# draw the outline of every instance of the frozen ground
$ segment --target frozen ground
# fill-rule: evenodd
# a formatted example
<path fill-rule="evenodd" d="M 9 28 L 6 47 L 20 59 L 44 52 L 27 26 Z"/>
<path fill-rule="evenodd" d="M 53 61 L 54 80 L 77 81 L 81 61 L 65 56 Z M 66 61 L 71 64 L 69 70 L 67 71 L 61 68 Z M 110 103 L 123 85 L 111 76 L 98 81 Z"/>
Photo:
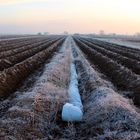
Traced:
<path fill-rule="evenodd" d="M 120 92 L 120 88 L 116 87 L 111 80 L 112 75 L 107 74 L 106 68 L 117 76 L 119 71 L 124 78 L 126 83 L 128 77 L 126 75 L 129 69 L 122 71 L 122 67 L 117 67 L 118 65 L 115 60 L 109 60 L 112 58 L 103 57 L 103 55 L 89 47 L 88 48 L 89 43 L 82 43 L 84 39 L 78 39 L 78 37 L 67 37 L 64 43 L 59 47 L 57 51 L 54 51 L 52 56 L 46 61 L 37 73 L 32 75 L 28 80 L 34 82 L 30 85 L 29 81 L 24 81 L 23 87 L 10 97 L 1 101 L 0 104 L 0 140 L 72 140 L 132 140 L 136 140 L 140 139 L 140 111 L 133 103 L 131 99 L 124 97 Z M 70 116 L 75 115 L 75 111 L 80 111 L 79 108 L 83 111 L 78 117 L 80 116 L 80 122 L 74 122 L 71 120 L 67 122 L 62 120 L 62 110 L 65 104 L 68 109 L 72 107 L 69 118 Z M 132 77 L 132 81 L 136 86 L 140 87 L 140 80 L 135 84 L 136 79 Z M 97 67 L 97 64 L 105 65 L 105 67 Z M 77 108 L 73 108 L 73 104 Z M 112 78 L 116 79 L 118 78 L 114 77 Z M 128 86 L 128 82 L 126 86 Z"/>
<path fill-rule="evenodd" d="M 130 41 L 126 39 L 114 38 L 96 38 L 96 39 L 104 41 L 111 43 L 116 43 L 114 44 L 122 45 L 133 48 L 137 48 L 140 49 L 140 39 L 138 43 L 138 41 Z"/>

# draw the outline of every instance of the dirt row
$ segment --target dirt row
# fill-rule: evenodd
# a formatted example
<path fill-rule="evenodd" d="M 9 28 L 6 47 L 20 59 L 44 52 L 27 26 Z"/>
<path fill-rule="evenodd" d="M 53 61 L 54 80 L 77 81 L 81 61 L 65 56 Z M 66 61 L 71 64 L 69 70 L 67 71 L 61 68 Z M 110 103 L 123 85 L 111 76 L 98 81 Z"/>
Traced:
<path fill-rule="evenodd" d="M 64 39 L 60 39 L 54 43 L 48 48 L 48 47 L 42 51 L 39 52 L 25 60 L 20 63 L 17 64 L 12 67 L 9 68 L 5 70 L 0 73 L 0 97 L 4 97 L 7 96 L 15 90 L 18 86 L 21 81 L 22 81 L 32 72 L 44 62 L 45 62 L 46 58 L 47 60 L 57 48 L 58 47 L 63 43 Z"/>
<path fill-rule="evenodd" d="M 34 140 L 41 139 L 55 139 L 59 138 L 63 135 L 67 135 L 67 132 L 63 128 L 68 126 L 66 124 L 61 121 L 61 114 L 60 112 L 63 105 L 68 99 L 68 95 L 67 91 L 69 82 L 70 74 L 71 53 L 70 48 L 67 48 L 66 44 L 65 46 L 61 46 L 60 52 L 56 54 L 50 62 L 45 67 L 41 77 L 37 80 L 34 86 L 31 91 L 32 92 L 24 92 L 24 94 L 19 95 L 18 94 L 16 98 L 14 98 L 12 104 L 0 119 L 0 136 L 1 140 L 4 140 L 9 138 L 13 138 L 17 140 L 34 139 Z"/>
<path fill-rule="evenodd" d="M 80 48 L 86 55 L 89 60 L 99 68 L 101 72 L 102 72 L 109 77 L 109 78 L 117 87 L 119 89 L 127 91 L 132 91 L 132 97 L 135 103 L 135 104 L 139 105 L 139 98 L 138 100 L 140 89 L 140 76 L 138 75 L 137 75 L 125 67 L 124 67 L 106 56 L 105 56 L 97 51 L 93 48 L 90 47 L 84 43 L 83 43 L 77 39 L 75 39 L 75 40 L 77 44 Z"/>
<path fill-rule="evenodd" d="M 117 44 L 104 41 L 98 41 L 95 39 L 90 39 L 90 41 L 101 42 L 103 43 L 101 44 L 107 45 L 118 48 L 119 49 L 126 51 L 135 53 L 139 53 L 140 55 L 140 50 L 137 48 L 131 48 L 123 45 L 119 45 Z M 122 41 L 123 41 L 123 40 L 122 39 Z M 125 40 L 124 39 L 124 41 L 125 41 Z M 126 39 L 126 41 L 127 41 L 127 40 Z"/>
<path fill-rule="evenodd" d="M 27 50 L 23 51 L 11 56 L 7 57 L 3 59 L 0 59 L 0 71 L 1 71 L 14 65 L 21 62 L 30 57 L 31 57 L 37 53 L 41 51 L 42 51 L 47 48 L 51 45 L 57 41 L 61 39 L 61 38 L 57 39 L 53 39 L 49 41 L 43 42 L 45 43 L 41 43 L 41 44 L 34 47 L 28 48 Z"/>
<path fill-rule="evenodd" d="M 40 37 L 36 38 L 38 37 L 34 38 L 29 38 L 26 40 L 24 40 L 24 38 L 20 41 L 17 40 L 19 39 L 15 40 L 18 42 L 11 44 L 13 43 L 10 43 L 6 44 L 6 43 L 1 46 L 0 50 L 1 50 L 0 54 L 0 58 L 2 57 L 6 57 L 6 56 L 15 54 L 16 53 L 26 49 L 27 46 L 27 48 L 31 46 L 29 45 L 34 45 L 38 43 L 39 43 L 43 42 L 42 43 L 48 40 L 57 39 L 55 38 L 65 37 L 63 36 L 57 36 L 53 35 L 55 36 Z"/>
<path fill-rule="evenodd" d="M 31 42 L 42 40 L 41 36 L 40 38 L 35 37 L 37 38 L 26 38 L 11 40 L 5 40 L 7 41 L 3 40 L 5 41 L 0 41 L 0 50 L 1 52 L 14 49 L 19 47 L 20 46 L 28 44 Z"/>
<path fill-rule="evenodd" d="M 137 53 L 140 54 L 140 49 L 137 48 L 131 48 L 123 45 L 118 45 L 113 43 L 104 42 L 103 40 L 102 43 L 106 44 L 106 45 L 110 44 L 111 46 L 116 47 L 123 50 L 130 52 Z M 137 42 L 137 40 L 133 40 L 133 42 Z M 130 41 L 130 40 L 126 40 L 126 41 Z M 122 40 L 123 41 L 123 40 Z M 125 41 L 125 40 L 124 41 Z M 132 41 L 132 40 L 131 41 Z"/>
<path fill-rule="evenodd" d="M 17 39 L 29 37 L 35 36 L 37 35 L 0 35 L 0 40 L 6 40 L 13 39 Z"/>
<path fill-rule="evenodd" d="M 86 44 L 90 47 L 103 54 L 104 55 L 125 66 L 132 70 L 134 73 L 139 74 L 140 74 L 140 61 L 137 61 L 137 60 L 126 57 L 114 52 L 110 51 L 109 50 L 105 48 L 94 44 L 84 40 L 79 40 Z"/>
<path fill-rule="evenodd" d="M 136 52 L 129 51 L 128 49 L 122 49 L 122 46 L 121 48 L 117 47 L 120 45 L 116 46 L 115 46 L 111 44 L 106 42 L 106 43 L 102 41 L 96 40 L 91 40 L 89 39 L 87 40 L 96 45 L 98 45 L 107 49 L 111 51 L 115 52 L 124 56 L 130 58 L 140 61 L 140 53 L 138 51 Z"/>
<path fill-rule="evenodd" d="M 36 42 L 36 43 L 42 41 L 46 40 L 47 39 L 54 39 L 58 37 L 61 37 L 59 36 L 61 35 L 57 36 L 59 35 L 51 35 L 49 36 L 32 37 L 24 38 L 19 39 L 9 40 L 0 41 L 0 49 L 1 53 L 7 51 L 11 50 L 11 51 L 17 48 L 19 48 L 27 45 L 32 44 Z M 62 37 L 63 37 L 65 36 L 61 36 Z"/>
<path fill-rule="evenodd" d="M 39 45 L 42 43 L 43 45 L 43 41 L 44 42 L 48 40 L 50 39 L 48 38 L 44 39 L 37 40 L 35 39 L 36 40 L 31 40 L 27 42 L 21 43 L 17 45 L 16 44 L 16 48 L 14 47 L 13 47 L 9 50 L 5 51 L 1 51 L 0 54 L 0 58 L 3 58 L 14 55 L 14 54 L 24 51 L 29 48 Z"/>
<path fill-rule="evenodd" d="M 84 109 L 84 115 L 83 120 L 80 124 L 76 124 L 76 129 L 77 131 L 75 137 L 82 140 L 92 140 L 90 139 L 99 140 L 104 139 L 113 140 L 115 139 L 120 140 L 124 140 L 139 139 L 140 137 L 140 126 L 139 128 L 140 123 L 139 118 L 140 120 L 140 116 L 139 112 L 129 100 L 120 95 L 116 92 L 114 87 L 107 81 L 101 78 L 96 70 L 93 69 L 93 65 L 91 68 L 91 63 L 85 59 L 85 55 L 82 55 L 82 53 L 77 47 L 77 55 L 75 52 L 75 62 L 77 70 L 79 82 L 79 88 L 81 95 L 83 103 Z M 83 47 L 79 46 L 80 49 L 84 52 L 81 48 Z M 98 61 L 96 60 L 94 59 L 94 61 Z"/>

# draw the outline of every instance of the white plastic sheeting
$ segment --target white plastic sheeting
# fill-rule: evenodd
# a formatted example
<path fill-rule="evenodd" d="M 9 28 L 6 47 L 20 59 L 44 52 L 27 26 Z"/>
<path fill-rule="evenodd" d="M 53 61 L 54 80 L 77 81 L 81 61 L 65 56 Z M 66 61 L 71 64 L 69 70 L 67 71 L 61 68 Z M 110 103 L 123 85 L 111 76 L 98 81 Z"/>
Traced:
<path fill-rule="evenodd" d="M 78 107 L 73 105 L 74 104 L 67 103 L 63 106 L 62 117 L 63 121 L 81 121 L 82 119 L 83 114 L 82 110 Z"/>
<path fill-rule="evenodd" d="M 71 75 L 69 88 L 68 92 L 69 94 L 69 103 L 67 103 L 63 106 L 62 113 L 62 120 L 65 121 L 80 121 L 82 120 L 83 112 L 83 107 L 80 96 L 78 88 L 78 84 L 77 77 L 76 69 L 74 63 L 72 63 L 71 66 Z"/>

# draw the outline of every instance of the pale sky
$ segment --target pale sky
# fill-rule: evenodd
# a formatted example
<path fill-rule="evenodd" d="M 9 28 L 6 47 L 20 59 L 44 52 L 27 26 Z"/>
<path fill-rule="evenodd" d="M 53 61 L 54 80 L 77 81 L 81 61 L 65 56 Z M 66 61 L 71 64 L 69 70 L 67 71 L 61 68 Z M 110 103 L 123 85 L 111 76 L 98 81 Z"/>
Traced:
<path fill-rule="evenodd" d="M 113 32 L 121 34 L 133 34 L 136 32 L 140 32 L 140 0 L 0 0 L 0 33 L 34 33 L 41 32 L 60 33 L 66 31 L 73 33 L 77 32 L 82 33 L 97 33 L 101 30 L 103 30 L 107 33 L 113 33 Z"/>

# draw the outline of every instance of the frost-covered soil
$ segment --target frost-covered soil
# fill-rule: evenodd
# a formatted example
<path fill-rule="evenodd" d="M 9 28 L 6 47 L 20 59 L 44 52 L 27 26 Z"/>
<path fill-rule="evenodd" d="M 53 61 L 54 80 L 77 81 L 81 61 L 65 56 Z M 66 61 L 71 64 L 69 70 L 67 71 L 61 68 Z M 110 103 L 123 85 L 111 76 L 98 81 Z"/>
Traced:
<path fill-rule="evenodd" d="M 77 60 L 75 62 L 77 67 L 77 71 L 79 74 L 79 87 L 83 102 L 84 110 L 84 114 L 83 123 L 80 124 L 80 130 L 79 130 L 83 137 L 83 139 L 98 139 L 96 140 L 105 139 L 120 139 L 118 140 L 124 139 L 122 140 L 139 139 L 140 137 L 140 116 L 139 112 L 134 106 L 129 99 L 127 99 L 123 97 L 116 92 L 114 87 L 107 81 L 102 79 L 96 71 L 92 68 L 87 60 L 85 60 L 84 56 L 80 55 L 80 51 L 78 56 L 76 56 Z"/>
<path fill-rule="evenodd" d="M 104 41 L 111 43 L 112 43 L 125 46 L 129 47 L 134 48 L 140 49 L 140 39 L 138 40 L 132 38 L 131 40 L 126 38 L 127 39 L 123 38 L 122 39 L 120 38 L 96 38 L 96 39 Z"/>
<path fill-rule="evenodd" d="M 16 138 L 17 140 L 22 139 L 34 139 L 43 138 L 45 134 L 46 137 L 50 137 L 51 133 L 56 133 L 52 131 L 58 130 L 57 125 L 53 124 L 56 121 L 57 113 L 62 107 L 62 104 L 66 102 L 68 97 L 67 90 L 67 88 L 69 80 L 71 56 L 69 47 L 68 49 L 67 46 L 67 41 L 61 48 L 61 49 L 57 55 L 52 59 L 50 63 L 45 66 L 43 74 L 40 77 L 36 82 L 32 90 L 24 92 L 23 93 L 18 95 L 13 99 L 12 99 L 14 104 L 8 108 L 8 109 L 1 118 L 0 123 L 0 135 L 2 139 L 10 138 Z"/>
<path fill-rule="evenodd" d="M 113 140 L 132 140 L 140 139 L 140 113 L 139 109 L 134 106 L 132 101 L 124 97 L 118 93 L 118 90 L 110 80 L 111 79 L 104 78 L 104 74 L 100 73 L 94 64 L 89 60 L 88 55 L 82 52 L 81 46 L 77 46 L 72 38 L 68 37 L 60 48 L 50 60 L 37 71 L 29 77 L 27 79 L 23 84 L 23 86 L 17 90 L 14 94 L 9 96 L 7 99 L 0 101 L 0 140 L 62 140 L 106 140 L 104 139 Z M 82 120 L 79 122 L 72 121 L 66 122 L 62 120 L 62 107 L 67 103 L 71 103 L 74 105 L 79 107 L 83 112 Z M 80 95 L 76 93 L 80 93 Z"/>

